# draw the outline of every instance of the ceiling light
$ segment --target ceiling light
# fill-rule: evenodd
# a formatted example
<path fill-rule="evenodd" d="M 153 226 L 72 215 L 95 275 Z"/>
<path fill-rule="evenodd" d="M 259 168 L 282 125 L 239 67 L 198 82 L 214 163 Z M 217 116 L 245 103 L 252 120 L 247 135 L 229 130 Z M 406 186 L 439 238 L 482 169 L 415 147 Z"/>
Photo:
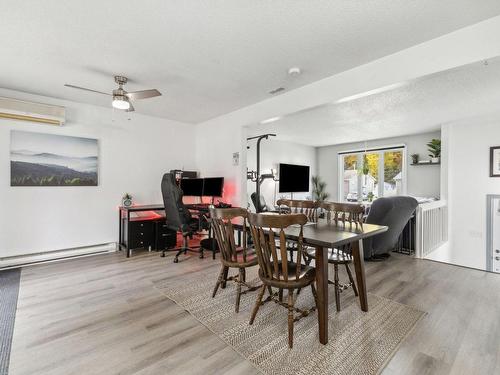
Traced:
<path fill-rule="evenodd" d="M 114 95 L 113 97 L 112 106 L 115 108 L 123 110 L 127 110 L 130 108 L 130 104 L 127 97 L 122 95 Z"/>
<path fill-rule="evenodd" d="M 279 116 L 275 117 L 274 117 L 264 120 L 261 121 L 260 124 L 266 124 L 274 122 L 279 120 L 282 118 Z"/>
<path fill-rule="evenodd" d="M 289 75 L 294 77 L 300 75 L 301 73 L 301 69 L 298 67 L 293 67 L 289 69 L 288 72 Z"/>

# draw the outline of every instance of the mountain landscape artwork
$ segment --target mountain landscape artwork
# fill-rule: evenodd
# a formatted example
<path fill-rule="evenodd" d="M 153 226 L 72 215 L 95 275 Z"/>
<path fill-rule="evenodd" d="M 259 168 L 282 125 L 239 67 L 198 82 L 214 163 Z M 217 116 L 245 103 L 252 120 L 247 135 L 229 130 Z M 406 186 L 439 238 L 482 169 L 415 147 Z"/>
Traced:
<path fill-rule="evenodd" d="M 97 139 L 86 138 L 20 131 L 11 131 L 11 186 L 98 186 L 98 143 Z"/>

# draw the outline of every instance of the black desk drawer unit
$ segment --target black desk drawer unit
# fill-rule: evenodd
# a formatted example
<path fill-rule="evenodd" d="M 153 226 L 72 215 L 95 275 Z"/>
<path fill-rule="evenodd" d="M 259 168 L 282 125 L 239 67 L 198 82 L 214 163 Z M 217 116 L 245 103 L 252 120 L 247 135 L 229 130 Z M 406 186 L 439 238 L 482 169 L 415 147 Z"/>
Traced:
<path fill-rule="evenodd" d="M 155 238 L 154 233 L 155 229 L 153 221 L 131 221 L 129 225 L 130 233 L 130 242 L 127 247 L 131 249 L 140 248 L 148 248 L 149 246 L 153 247 Z"/>
<path fill-rule="evenodd" d="M 169 229 L 164 221 L 157 221 L 156 223 L 155 244 L 154 248 L 158 251 L 170 248 L 176 247 L 177 243 L 177 232 L 173 230 Z"/>

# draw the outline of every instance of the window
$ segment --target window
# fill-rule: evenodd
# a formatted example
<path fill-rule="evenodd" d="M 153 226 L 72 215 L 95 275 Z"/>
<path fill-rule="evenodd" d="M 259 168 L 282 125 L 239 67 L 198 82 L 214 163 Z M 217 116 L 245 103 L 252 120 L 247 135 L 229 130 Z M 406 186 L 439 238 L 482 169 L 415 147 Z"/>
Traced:
<path fill-rule="evenodd" d="M 360 151 L 346 152 L 339 153 L 339 199 L 342 201 L 356 202 L 361 201 L 368 202 L 378 197 L 387 196 L 404 195 L 406 192 L 406 174 L 405 165 L 406 151 L 405 146 L 398 146 L 394 147 L 385 147 Z"/>

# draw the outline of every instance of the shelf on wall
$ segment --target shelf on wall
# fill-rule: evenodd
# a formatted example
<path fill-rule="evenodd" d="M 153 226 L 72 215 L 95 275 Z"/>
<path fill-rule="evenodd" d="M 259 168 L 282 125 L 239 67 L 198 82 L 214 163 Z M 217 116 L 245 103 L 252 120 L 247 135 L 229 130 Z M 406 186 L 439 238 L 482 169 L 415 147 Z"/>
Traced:
<path fill-rule="evenodd" d="M 428 162 L 430 163 L 411 163 L 410 165 L 414 166 L 429 165 L 438 165 L 442 164 L 440 162 L 434 163 Z"/>

